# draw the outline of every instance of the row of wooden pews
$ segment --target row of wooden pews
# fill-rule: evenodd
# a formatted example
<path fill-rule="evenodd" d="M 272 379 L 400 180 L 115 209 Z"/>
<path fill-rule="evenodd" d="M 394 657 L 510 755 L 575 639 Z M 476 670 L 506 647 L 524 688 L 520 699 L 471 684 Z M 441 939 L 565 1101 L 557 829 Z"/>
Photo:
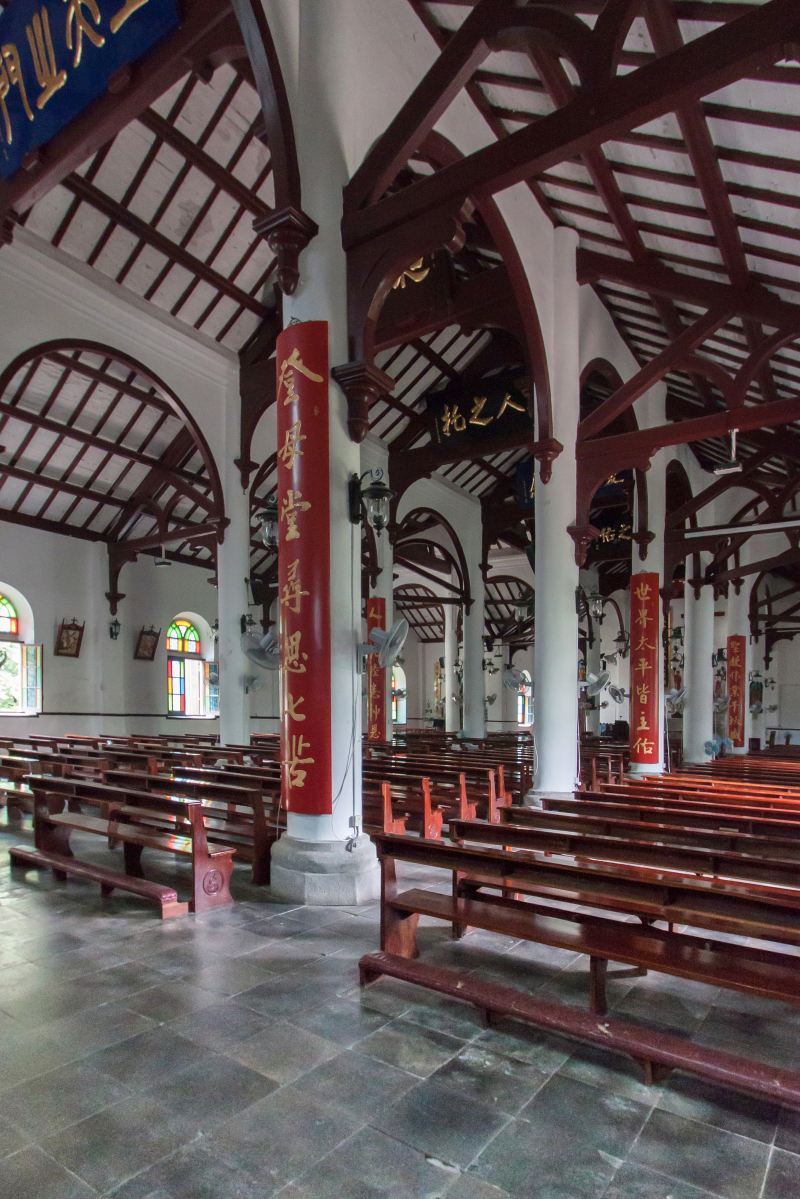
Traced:
<path fill-rule="evenodd" d="M 674 1068 L 800 1109 L 800 1075 L 608 1017 L 606 988 L 608 964 L 615 961 L 642 972 L 655 971 L 800 1007 L 800 789 L 771 776 L 765 784 L 752 783 L 752 768 L 745 768 L 743 780 L 730 771 L 706 771 L 597 783 L 589 790 L 547 799 L 539 808 L 500 803 L 499 822 L 451 820 L 448 839 L 437 842 L 388 833 L 376 837 L 382 872 L 382 928 L 380 952 L 363 956 L 359 967 L 363 986 L 388 975 L 472 1002 L 491 1016 L 512 1015 L 541 1027 L 628 1054 L 643 1064 L 649 1081 Z M 418 958 L 417 927 L 421 916 L 445 922 L 458 939 L 473 927 L 587 955 L 587 1009 L 543 1001 L 532 995 Z M 399 884 L 398 862 L 449 872 L 452 891 Z"/>

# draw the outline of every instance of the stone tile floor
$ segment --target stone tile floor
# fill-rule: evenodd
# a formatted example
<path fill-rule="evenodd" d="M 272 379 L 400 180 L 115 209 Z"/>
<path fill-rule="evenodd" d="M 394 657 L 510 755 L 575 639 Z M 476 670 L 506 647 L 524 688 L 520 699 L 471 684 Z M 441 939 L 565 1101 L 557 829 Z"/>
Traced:
<path fill-rule="evenodd" d="M 313 909 L 273 903 L 237 870 L 235 908 L 162 924 L 153 908 L 127 896 L 101 901 L 93 885 L 10 874 L 4 851 L 21 833 L 0 828 L 0 1191 L 2 1199 L 245 1199 L 436 1199 L 798 1199 L 800 1195 L 800 1117 L 675 1075 L 663 1086 L 647 1088 L 629 1062 L 508 1022 L 486 1030 L 474 1009 L 387 979 L 360 993 L 355 968 L 361 953 L 377 948 L 377 908 Z M 640 979 L 618 969 L 609 985 L 614 1009 L 630 1019 L 656 1023 L 704 1041 L 800 1069 L 800 1011 L 652 974 Z M 441 927 L 425 921 L 421 939 L 425 956 L 572 1003 L 586 1003 L 585 962 L 563 952 L 477 932 L 454 944 Z M 164 863 L 163 882 L 185 869 Z M 104 857 L 93 842 L 86 856 Z"/>

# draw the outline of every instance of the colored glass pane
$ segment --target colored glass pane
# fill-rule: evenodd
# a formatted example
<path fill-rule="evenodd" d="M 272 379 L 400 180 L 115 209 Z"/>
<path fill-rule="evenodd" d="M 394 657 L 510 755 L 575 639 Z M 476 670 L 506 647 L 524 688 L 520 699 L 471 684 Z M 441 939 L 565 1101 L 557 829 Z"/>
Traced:
<path fill-rule="evenodd" d="M 183 620 L 175 620 L 168 628 L 166 639 L 166 646 L 168 651 L 173 653 L 200 654 L 201 645 L 199 632 L 190 622 Z"/>
<path fill-rule="evenodd" d="M 3 595 L 0 595 L 0 634 L 5 634 L 15 636 L 18 634 L 18 619 L 16 610 L 10 600 Z"/>

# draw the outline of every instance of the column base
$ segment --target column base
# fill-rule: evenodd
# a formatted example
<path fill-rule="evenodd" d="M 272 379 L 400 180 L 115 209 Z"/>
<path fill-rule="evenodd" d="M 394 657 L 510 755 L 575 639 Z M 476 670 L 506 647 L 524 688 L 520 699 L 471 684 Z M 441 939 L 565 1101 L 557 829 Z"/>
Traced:
<path fill-rule="evenodd" d="M 647 775 L 665 773 L 665 768 L 663 763 L 646 764 L 644 763 L 636 763 L 630 762 L 627 773 L 630 775 Z"/>
<path fill-rule="evenodd" d="M 346 850 L 344 841 L 303 841 L 284 834 L 272 847 L 270 892 L 278 899 L 319 906 L 350 906 L 374 902 L 380 895 L 380 869 L 375 849 L 369 837 L 362 836 L 352 851 Z"/>

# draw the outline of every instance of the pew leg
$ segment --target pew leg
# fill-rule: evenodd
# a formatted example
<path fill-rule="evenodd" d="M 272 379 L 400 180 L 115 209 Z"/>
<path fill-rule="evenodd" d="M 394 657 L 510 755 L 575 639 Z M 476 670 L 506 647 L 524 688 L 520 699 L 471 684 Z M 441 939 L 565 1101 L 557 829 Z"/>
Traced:
<path fill-rule="evenodd" d="M 65 857 L 74 857 L 70 844 L 70 829 L 62 826 L 54 825 L 48 823 L 46 814 L 38 812 L 35 818 L 35 847 L 45 852 L 56 854 Z"/>
<path fill-rule="evenodd" d="M 123 845 L 125 872 L 133 877 L 141 878 L 145 877 L 141 862 L 143 847 L 129 842 L 124 842 Z"/>
<path fill-rule="evenodd" d="M 591 956 L 590 961 L 590 1011 L 595 1015 L 604 1016 L 607 1012 L 606 984 L 607 966 L 607 959 Z"/>
<path fill-rule="evenodd" d="M 417 958 L 419 954 L 416 936 L 419 919 L 418 913 L 399 912 L 391 907 L 391 900 L 382 905 L 381 928 L 381 948 L 384 952 L 407 958 Z"/>
<path fill-rule="evenodd" d="M 452 894 L 454 900 L 458 900 L 464 893 L 464 889 L 463 885 L 464 875 L 456 871 L 452 877 Z M 463 924 L 454 921 L 451 926 L 451 937 L 454 939 L 461 939 L 467 931 L 467 926 Z"/>
<path fill-rule="evenodd" d="M 659 1085 L 671 1072 L 671 1068 L 648 1060 L 639 1061 L 643 1071 L 645 1085 Z"/>
<path fill-rule="evenodd" d="M 190 910 L 197 914 L 222 906 L 230 905 L 234 902 L 230 890 L 230 881 L 233 870 L 233 853 L 217 853 L 213 855 L 198 854 L 198 849 L 195 845 L 195 852 L 192 859 L 193 897 Z"/>

